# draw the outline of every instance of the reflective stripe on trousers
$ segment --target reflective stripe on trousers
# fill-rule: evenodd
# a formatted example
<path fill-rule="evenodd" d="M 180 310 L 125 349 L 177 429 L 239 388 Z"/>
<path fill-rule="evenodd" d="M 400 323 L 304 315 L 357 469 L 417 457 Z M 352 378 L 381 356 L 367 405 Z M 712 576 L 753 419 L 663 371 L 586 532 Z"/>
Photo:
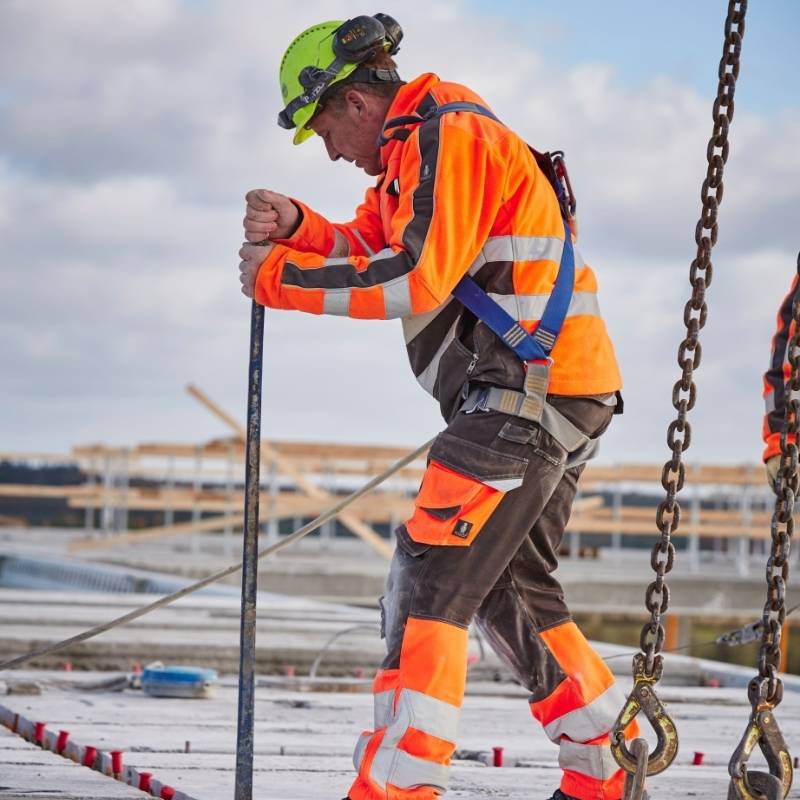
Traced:
<path fill-rule="evenodd" d="M 368 800 L 406 798 L 425 800 L 437 797 L 447 789 L 450 758 L 457 740 L 460 705 L 466 677 L 467 630 L 440 621 L 410 618 L 406 624 L 399 669 L 379 671 L 374 684 L 374 730 L 363 733 L 357 743 L 354 756 L 358 777 L 349 794 L 351 800 Z"/>
<path fill-rule="evenodd" d="M 552 741 L 559 745 L 559 764 L 564 771 L 560 789 L 567 795 L 585 800 L 618 800 L 622 794 L 624 775 L 610 752 L 609 733 L 625 700 L 605 662 L 594 651 L 573 622 L 567 622 L 538 634 L 566 676 L 550 695 L 531 705 L 532 712 Z M 634 720 L 626 731 L 626 740 L 638 736 L 638 724 Z"/>
<path fill-rule="evenodd" d="M 432 786 L 445 792 L 448 781 L 448 767 L 410 754 L 397 747 L 409 730 L 413 729 L 455 744 L 457 737 L 459 708 L 411 690 L 401 689 L 398 694 L 397 707 L 393 708 L 396 691 L 391 690 L 375 696 L 376 731 L 385 730 L 369 768 L 369 779 L 384 791 L 389 784 L 401 788 L 412 788 L 422 785 Z M 354 765 L 360 773 L 368 744 L 374 733 L 369 731 L 359 738 L 354 755 Z"/>

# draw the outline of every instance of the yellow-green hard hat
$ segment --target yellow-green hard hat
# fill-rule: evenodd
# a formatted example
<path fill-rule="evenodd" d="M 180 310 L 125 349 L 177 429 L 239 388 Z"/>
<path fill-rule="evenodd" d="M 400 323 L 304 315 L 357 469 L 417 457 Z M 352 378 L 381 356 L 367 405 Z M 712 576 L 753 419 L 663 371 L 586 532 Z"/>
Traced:
<path fill-rule="evenodd" d="M 294 39 L 285 52 L 279 68 L 280 89 L 284 106 L 278 117 L 279 125 L 287 129 L 297 128 L 293 142 L 298 145 L 314 134 L 307 124 L 317 110 L 321 96 L 332 85 L 345 79 L 374 53 L 383 50 L 392 54 L 398 50 L 403 31 L 396 21 L 384 13 L 373 16 L 361 16 L 345 21 L 328 21 L 308 28 Z M 379 80 L 397 80 L 396 73 L 388 70 L 371 70 L 375 73 L 384 73 Z"/>
<path fill-rule="evenodd" d="M 343 20 L 320 23 L 305 30 L 294 39 L 287 49 L 280 64 L 279 75 L 281 93 L 285 108 L 278 120 L 283 127 L 297 127 L 293 143 L 298 144 L 313 136 L 314 131 L 305 127 L 316 111 L 321 94 L 329 86 L 345 78 L 357 68 L 358 64 L 343 64 L 330 81 L 312 98 L 307 94 L 314 91 L 315 85 L 307 87 L 301 83 L 301 73 L 306 80 L 314 77 L 313 68 L 318 69 L 321 77 L 330 69 L 337 60 L 333 48 L 333 34 L 342 26 Z M 293 100 L 309 100 L 303 103 L 293 113 L 289 112 Z"/>

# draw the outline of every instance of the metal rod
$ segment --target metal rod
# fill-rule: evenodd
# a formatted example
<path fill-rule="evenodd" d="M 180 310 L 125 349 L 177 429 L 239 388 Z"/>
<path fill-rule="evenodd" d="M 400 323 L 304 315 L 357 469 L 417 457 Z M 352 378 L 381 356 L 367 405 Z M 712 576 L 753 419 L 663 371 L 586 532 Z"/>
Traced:
<path fill-rule="evenodd" d="M 245 487 L 241 621 L 236 771 L 235 776 L 235 800 L 252 800 L 254 725 L 254 687 L 257 586 L 260 443 L 263 341 L 264 337 L 264 307 L 253 301 L 251 312 L 250 352 L 247 415 L 246 464 Z"/>

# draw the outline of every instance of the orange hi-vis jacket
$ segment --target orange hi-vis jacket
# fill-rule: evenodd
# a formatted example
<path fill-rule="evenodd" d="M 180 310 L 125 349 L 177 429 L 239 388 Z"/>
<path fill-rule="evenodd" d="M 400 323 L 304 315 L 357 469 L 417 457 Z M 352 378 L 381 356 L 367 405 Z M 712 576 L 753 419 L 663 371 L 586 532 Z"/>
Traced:
<path fill-rule="evenodd" d="M 769 366 L 764 376 L 764 386 L 765 414 L 763 424 L 763 436 L 766 446 L 763 456 L 764 461 L 780 453 L 780 439 L 783 428 L 787 398 L 786 393 L 786 382 L 790 376 L 790 365 L 788 359 L 789 344 L 796 331 L 792 313 L 793 302 L 800 294 L 800 254 L 798 260 L 798 272 L 794 278 L 789 292 L 784 299 L 777 314 L 777 329 L 773 338 Z"/>
<path fill-rule="evenodd" d="M 530 332 L 536 328 L 554 284 L 563 250 L 564 228 L 556 195 L 525 142 L 502 124 L 477 113 L 456 112 L 403 128 L 404 139 L 390 139 L 380 150 L 385 171 L 348 224 L 333 224 L 299 202 L 304 219 L 291 239 L 277 243 L 259 269 L 254 298 L 265 306 L 372 319 L 401 318 L 412 370 L 423 387 L 439 401 L 446 420 L 459 409 L 467 381 L 518 389 L 524 384 L 524 367 L 514 352 L 449 294 L 466 273 Z M 575 287 L 566 319 L 553 351 L 549 393 L 563 395 L 589 395 L 615 392 L 622 386 L 618 366 L 598 305 L 596 277 L 575 249 Z M 387 120 L 410 114 L 422 115 L 440 105 L 460 100 L 485 105 L 480 97 L 464 86 L 440 81 L 434 74 L 425 74 L 400 88 L 387 114 Z"/>

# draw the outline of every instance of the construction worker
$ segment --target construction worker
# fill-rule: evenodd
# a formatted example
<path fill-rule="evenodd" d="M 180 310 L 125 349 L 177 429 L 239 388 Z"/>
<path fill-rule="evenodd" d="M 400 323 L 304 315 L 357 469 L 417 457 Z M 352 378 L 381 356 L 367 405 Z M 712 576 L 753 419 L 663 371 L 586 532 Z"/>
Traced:
<path fill-rule="evenodd" d="M 769 484 L 774 488 L 781 459 L 780 448 L 780 439 L 784 424 L 786 400 L 786 383 L 790 375 L 790 366 L 788 358 L 790 340 L 796 333 L 792 307 L 794 302 L 800 295 L 800 254 L 798 254 L 797 270 L 790 289 L 779 309 L 777 317 L 777 330 L 773 337 L 769 365 L 764 377 L 764 386 L 765 414 L 763 424 L 763 437 L 766 446 L 763 455 Z"/>
<path fill-rule="evenodd" d="M 569 203 L 549 159 L 533 153 L 522 139 L 495 118 L 475 92 L 427 73 L 404 83 L 392 58 L 403 33 L 386 14 L 318 24 L 302 32 L 289 46 L 280 64 L 281 126 L 295 130 L 295 144 L 318 134 L 332 160 L 344 158 L 377 179 L 350 222 L 335 225 L 299 201 L 265 188 L 248 192 L 240 276 L 243 293 L 268 307 L 373 319 L 401 319 L 412 370 L 422 386 L 438 400 L 447 428 L 433 444 L 412 517 L 396 530 L 397 544 L 382 602 L 382 627 L 388 653 L 374 681 L 374 727 L 359 738 L 353 758 L 358 774 L 348 793 L 349 800 L 430 800 L 445 793 L 465 686 L 469 626 L 474 619 L 530 695 L 530 711 L 558 747 L 563 777 L 551 800 L 615 800 L 622 795 L 623 774 L 610 753 L 609 732 L 625 700 L 611 673 L 574 624 L 553 571 L 581 471 L 613 416 L 622 380 L 598 305 L 596 278 L 573 245 Z M 637 735 L 635 721 L 625 735 Z"/>

